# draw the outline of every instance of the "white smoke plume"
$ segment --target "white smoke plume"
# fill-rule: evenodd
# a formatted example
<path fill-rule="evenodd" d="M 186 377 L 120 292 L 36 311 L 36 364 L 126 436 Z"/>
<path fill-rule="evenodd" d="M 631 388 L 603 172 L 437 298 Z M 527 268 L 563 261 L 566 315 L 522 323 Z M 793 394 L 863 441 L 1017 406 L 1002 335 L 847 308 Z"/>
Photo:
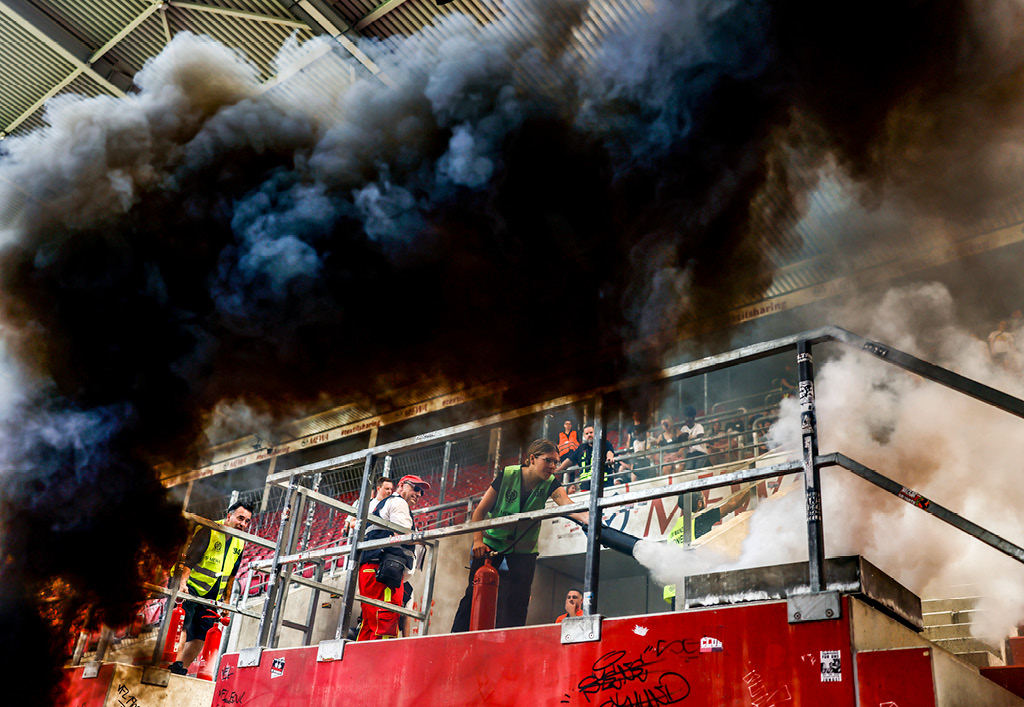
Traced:
<path fill-rule="evenodd" d="M 1024 492 L 1017 480 L 1024 451 L 1024 421 L 858 351 L 834 346 L 817 354 L 816 391 L 820 453 L 840 452 L 1014 543 L 1024 546 L 1024 520 L 1019 511 L 1024 501 Z M 1024 619 L 1024 568 L 1016 561 L 837 467 L 821 471 L 826 556 L 859 554 L 924 598 L 974 592 L 984 598 L 974 632 L 991 637 L 1005 636 Z M 929 283 L 904 286 L 881 295 L 859 297 L 833 313 L 838 325 L 1020 397 L 1024 392 L 1021 376 L 991 362 L 986 345 L 961 324 L 954 299 L 943 285 Z M 636 555 L 661 583 L 676 582 L 690 574 L 807 560 L 807 542 L 802 482 L 792 493 L 763 502 L 753 513 L 739 560 L 719 557 L 707 547 L 688 552 L 672 547 L 638 550 Z M 800 444 L 799 402 L 791 398 L 783 400 L 779 421 L 773 428 L 771 445 L 798 451 Z"/>

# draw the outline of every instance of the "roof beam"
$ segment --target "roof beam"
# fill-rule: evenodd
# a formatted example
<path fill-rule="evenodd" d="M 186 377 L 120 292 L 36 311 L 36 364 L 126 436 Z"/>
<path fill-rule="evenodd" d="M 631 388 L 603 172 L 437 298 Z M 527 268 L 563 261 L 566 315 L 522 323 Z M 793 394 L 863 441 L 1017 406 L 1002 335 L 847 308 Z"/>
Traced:
<path fill-rule="evenodd" d="M 357 31 L 360 31 L 368 25 L 382 17 L 400 6 L 406 2 L 406 0 L 385 0 L 364 17 L 357 21 L 353 28 Z"/>
<path fill-rule="evenodd" d="M 131 78 L 117 72 L 109 62 L 100 62 L 98 54 L 75 37 L 68 31 L 25 0 L 3 0 L 0 4 L 0 12 L 74 66 L 81 73 L 85 73 L 115 95 L 124 96 L 124 89 L 111 81 L 110 74 L 116 74 L 126 79 L 126 86 L 130 85 Z M 99 73 L 104 71 L 107 75 Z"/>
<path fill-rule="evenodd" d="M 109 62 L 101 58 L 163 5 L 159 2 L 154 2 L 131 21 L 101 47 L 93 51 L 54 21 L 23 0 L 3 0 L 0 4 L 0 12 L 61 57 L 75 67 L 67 76 L 43 93 L 41 97 L 18 116 L 0 132 L 0 137 L 9 134 L 39 109 L 47 101 L 65 88 L 81 75 L 87 75 L 115 96 L 125 97 L 125 91 L 131 84 L 132 78 L 115 70 Z M 117 77 L 122 86 L 113 83 L 110 77 Z"/>
<path fill-rule="evenodd" d="M 288 9 L 305 22 L 312 30 L 328 34 L 332 37 L 360 63 L 383 83 L 394 88 L 394 82 L 383 73 L 380 67 L 361 50 L 345 33 L 353 29 L 334 10 L 315 0 L 293 0 Z"/>
<path fill-rule="evenodd" d="M 177 0 L 167 0 L 168 5 L 175 8 L 234 17 L 247 20 L 276 24 L 297 29 L 309 29 L 308 25 L 301 21 L 277 17 L 269 15 L 210 5 L 205 5 L 193 2 L 184 2 Z"/>

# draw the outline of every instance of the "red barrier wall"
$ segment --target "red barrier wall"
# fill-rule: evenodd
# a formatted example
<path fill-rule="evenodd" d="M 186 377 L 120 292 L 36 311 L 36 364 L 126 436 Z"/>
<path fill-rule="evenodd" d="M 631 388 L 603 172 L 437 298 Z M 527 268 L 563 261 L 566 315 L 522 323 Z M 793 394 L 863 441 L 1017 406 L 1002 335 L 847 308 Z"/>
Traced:
<path fill-rule="evenodd" d="M 844 597 L 842 620 L 788 625 L 785 602 L 604 620 L 601 642 L 561 645 L 557 625 L 477 633 L 346 644 L 342 661 L 317 663 L 317 647 L 264 651 L 258 668 L 237 668 L 237 654 L 224 655 L 212 703 L 216 707 L 328 707 L 341 704 L 393 707 L 430 707 L 556 705 L 587 707 L 648 707 L 677 704 L 693 707 L 751 706 L 762 707 L 855 707 L 854 669 L 851 661 L 849 608 Z"/>
<path fill-rule="evenodd" d="M 95 678 L 83 679 L 84 666 L 66 670 L 64 674 L 64 681 L 63 686 L 65 707 L 103 707 L 107 697 L 115 667 L 113 663 L 100 666 L 98 674 Z"/>
<path fill-rule="evenodd" d="M 886 650 L 880 650 L 858 653 L 856 657 L 858 671 L 857 675 L 859 690 L 859 707 L 935 707 L 936 698 L 933 680 L 931 649 L 918 647 Z"/>

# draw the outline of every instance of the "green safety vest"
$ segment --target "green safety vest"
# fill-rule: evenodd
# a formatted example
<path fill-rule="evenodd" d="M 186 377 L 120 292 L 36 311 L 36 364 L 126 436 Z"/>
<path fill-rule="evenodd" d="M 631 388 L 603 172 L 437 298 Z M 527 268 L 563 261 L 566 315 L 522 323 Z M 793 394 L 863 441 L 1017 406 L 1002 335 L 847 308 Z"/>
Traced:
<path fill-rule="evenodd" d="M 589 457 L 585 453 L 581 455 L 580 464 L 581 469 L 579 481 L 586 481 L 591 479 L 593 468 L 594 446 L 591 442 Z"/>
<path fill-rule="evenodd" d="M 522 497 L 522 465 L 508 466 L 503 470 L 495 505 L 487 515 L 487 518 L 498 518 L 543 508 L 557 480 L 553 477 L 534 488 L 524 501 Z M 493 550 L 503 553 L 510 552 L 533 554 L 539 554 L 538 541 L 541 527 L 540 522 L 532 521 L 521 521 L 513 526 L 506 526 L 484 530 L 485 544 Z M 518 537 L 514 547 L 509 547 L 510 543 Z"/>
<path fill-rule="evenodd" d="M 219 597 L 226 584 L 225 575 L 229 576 L 244 548 L 245 542 L 237 537 L 230 537 L 220 532 L 211 529 L 209 542 L 201 562 L 191 570 L 187 583 L 195 592 L 199 596 L 207 596 L 216 585 L 217 589 L 215 598 Z M 200 530 L 201 526 L 193 533 L 193 539 Z M 224 521 L 217 521 L 222 525 Z"/>
<path fill-rule="evenodd" d="M 685 521 L 685 517 L 680 517 L 676 522 L 669 534 L 669 539 L 674 543 L 682 545 L 684 541 Z M 691 514 L 691 521 L 690 538 L 692 542 L 695 538 L 695 530 L 697 514 Z"/>

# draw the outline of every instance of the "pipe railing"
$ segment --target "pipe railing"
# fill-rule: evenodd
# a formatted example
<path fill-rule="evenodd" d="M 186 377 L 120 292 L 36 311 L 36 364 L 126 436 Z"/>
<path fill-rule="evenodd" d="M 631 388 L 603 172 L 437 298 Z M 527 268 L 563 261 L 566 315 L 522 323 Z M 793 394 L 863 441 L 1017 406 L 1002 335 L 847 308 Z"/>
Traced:
<path fill-rule="evenodd" d="M 820 490 L 820 471 L 822 467 L 841 466 L 1024 563 L 1024 550 L 964 519 L 841 454 L 818 455 L 814 389 L 813 346 L 831 341 L 860 350 L 914 374 L 1024 418 L 1024 401 L 913 356 L 831 325 L 693 361 L 581 394 L 564 397 L 341 456 L 269 475 L 268 483 L 286 487 L 291 491 L 272 560 L 265 564 L 272 573 L 261 621 L 259 645 L 268 646 L 265 624 L 272 623 L 276 629 L 275 586 L 292 582 L 311 584 L 309 579 L 292 577 L 289 569 L 296 563 L 348 554 L 356 558 L 346 577 L 343 608 L 336 636 L 341 638 L 349 626 L 355 594 L 355 569 L 362 551 L 410 543 L 424 543 L 520 522 L 558 517 L 587 510 L 593 515 L 607 508 L 738 484 L 747 484 L 789 474 L 801 473 L 804 481 L 809 561 L 808 587 L 812 592 L 823 591 L 824 548 Z M 800 459 L 760 468 L 738 470 L 657 487 L 632 490 L 603 498 L 604 464 L 595 466 L 588 500 L 509 516 L 425 530 L 400 529 L 396 536 L 370 541 L 362 537 L 368 518 L 370 479 L 376 458 L 454 439 L 460 435 L 586 400 L 595 403 L 595 449 L 601 449 L 604 437 L 601 417 L 603 398 L 610 393 L 652 383 L 682 379 L 794 350 L 797 354 L 802 443 Z M 354 509 L 358 520 L 347 545 L 301 551 L 289 546 L 288 515 L 293 500 L 322 502 L 350 512 Z M 365 464 L 358 508 L 299 488 L 297 478 L 360 461 Z M 601 523 L 588 524 L 585 575 L 585 610 L 596 613 L 600 531 Z M 679 448 L 707 443 L 718 438 L 706 437 L 681 444 Z M 416 612 L 388 605 L 391 610 L 419 619 Z M 684 458 L 669 463 L 686 463 Z"/>

